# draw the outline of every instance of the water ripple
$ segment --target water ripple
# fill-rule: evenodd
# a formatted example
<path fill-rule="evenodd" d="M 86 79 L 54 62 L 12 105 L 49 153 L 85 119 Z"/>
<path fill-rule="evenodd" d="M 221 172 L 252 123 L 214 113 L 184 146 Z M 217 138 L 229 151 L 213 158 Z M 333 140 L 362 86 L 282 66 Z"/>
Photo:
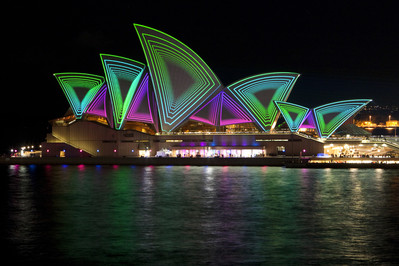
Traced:
<path fill-rule="evenodd" d="M 368 169 L 289 169 L 278 167 L 142 166 L 33 166 L 12 165 L 0 167 L 2 177 L 2 237 L 6 244 L 7 259 L 15 263 L 44 262 L 48 263 L 141 264 L 159 265 L 170 264 L 196 265 L 269 264 L 370 264 L 384 263 L 391 264 L 399 262 L 399 176 L 396 170 Z"/>

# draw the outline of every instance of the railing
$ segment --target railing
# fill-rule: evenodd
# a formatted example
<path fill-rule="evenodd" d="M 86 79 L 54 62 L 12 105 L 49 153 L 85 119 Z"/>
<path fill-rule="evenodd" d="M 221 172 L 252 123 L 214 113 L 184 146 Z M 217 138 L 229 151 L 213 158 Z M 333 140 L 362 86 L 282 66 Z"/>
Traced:
<path fill-rule="evenodd" d="M 386 144 L 388 147 L 388 145 L 397 149 L 399 149 L 399 143 L 397 138 L 383 137 L 373 137 L 369 139 L 362 140 L 362 143 L 367 143 L 371 144 L 373 143 L 378 144 L 376 143 L 382 144 Z"/>

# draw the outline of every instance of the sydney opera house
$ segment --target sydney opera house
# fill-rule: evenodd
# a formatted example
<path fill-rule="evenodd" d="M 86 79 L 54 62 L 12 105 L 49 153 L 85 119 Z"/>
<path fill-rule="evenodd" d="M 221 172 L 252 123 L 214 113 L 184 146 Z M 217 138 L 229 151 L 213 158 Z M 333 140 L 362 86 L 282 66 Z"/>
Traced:
<path fill-rule="evenodd" d="M 54 74 L 70 105 L 69 109 L 65 116 L 51 121 L 52 130 L 42 148 L 42 156 L 108 156 L 131 157 L 149 156 L 206 157 L 250 157 L 276 155 L 315 155 L 324 151 L 325 142 L 341 126 L 372 100 L 365 99 L 344 100 L 310 108 L 287 101 L 300 74 L 284 72 L 259 74 L 245 78 L 229 85 L 225 86 L 206 63 L 189 47 L 170 35 L 150 27 L 134 24 L 144 52 L 146 63 L 115 55 L 105 54 L 100 55 L 104 71 L 103 75 L 67 72 Z"/>

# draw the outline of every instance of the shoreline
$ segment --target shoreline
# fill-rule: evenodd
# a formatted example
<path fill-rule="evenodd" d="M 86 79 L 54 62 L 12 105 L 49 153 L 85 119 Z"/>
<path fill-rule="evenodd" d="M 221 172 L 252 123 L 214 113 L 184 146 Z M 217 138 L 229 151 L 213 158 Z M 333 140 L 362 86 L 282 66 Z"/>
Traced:
<path fill-rule="evenodd" d="M 332 163 L 325 160 L 325 162 L 309 163 L 308 158 L 303 160 L 303 162 L 299 162 L 299 157 L 272 157 L 250 158 L 177 158 L 171 157 L 153 158 L 130 158 L 108 157 L 68 157 L 64 158 L 56 157 L 47 157 L 43 158 L 37 157 L 29 158 L 0 158 L 0 165 L 11 165 L 15 164 L 26 165 L 30 164 L 43 165 L 78 165 L 82 164 L 87 165 L 131 165 L 144 166 L 155 165 L 196 166 L 274 166 L 292 168 L 372 168 L 395 169 L 399 169 L 399 163 L 380 163 L 380 161 L 387 161 L 398 162 L 399 158 L 376 158 L 370 163 L 370 159 L 366 159 L 369 163 L 351 163 L 349 159 L 341 159 Z"/>

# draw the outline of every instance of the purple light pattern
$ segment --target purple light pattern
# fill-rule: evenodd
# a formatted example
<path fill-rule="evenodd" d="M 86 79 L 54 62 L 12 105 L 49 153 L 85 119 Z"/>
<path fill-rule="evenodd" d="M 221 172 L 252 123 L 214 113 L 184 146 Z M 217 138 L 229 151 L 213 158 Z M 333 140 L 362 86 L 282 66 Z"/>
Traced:
<path fill-rule="evenodd" d="M 245 123 L 252 122 L 250 118 L 234 99 L 226 93 L 222 91 L 201 108 L 193 115 L 190 118 L 190 119 L 201 122 L 216 126 L 222 126 L 241 123 Z M 223 114 L 231 117 L 223 119 Z"/>
<path fill-rule="evenodd" d="M 216 126 L 218 125 L 218 121 L 220 106 L 220 99 L 221 93 L 219 93 L 195 113 L 190 118 L 190 119 L 201 122 Z"/>
<path fill-rule="evenodd" d="M 92 101 L 89 105 L 87 110 L 86 113 L 96 115 L 107 118 L 106 109 L 106 105 L 107 85 L 104 83 L 97 93 L 94 97 Z"/>
<path fill-rule="evenodd" d="M 314 118 L 313 110 L 309 110 L 308 114 L 307 114 L 302 123 L 299 127 L 300 128 L 306 128 L 315 129 L 316 127 L 315 123 Z"/>
<path fill-rule="evenodd" d="M 221 100 L 220 121 L 220 125 L 222 126 L 241 123 L 248 123 L 253 121 L 250 118 L 245 112 L 237 103 L 237 102 L 233 100 L 233 98 L 228 95 L 224 92 L 221 92 L 222 95 Z M 233 114 L 234 118 L 224 119 L 223 118 L 223 112 L 225 112 L 228 111 L 232 116 Z"/>
<path fill-rule="evenodd" d="M 136 92 L 132 100 L 132 104 L 126 118 L 127 121 L 136 121 L 148 123 L 153 123 L 153 120 L 150 105 L 151 107 L 148 90 L 149 75 L 150 74 L 146 73 L 143 79 L 138 87 Z M 146 113 L 141 112 L 140 113 L 139 108 L 144 105 L 145 105 L 143 109 L 144 109 L 148 112 Z"/>

